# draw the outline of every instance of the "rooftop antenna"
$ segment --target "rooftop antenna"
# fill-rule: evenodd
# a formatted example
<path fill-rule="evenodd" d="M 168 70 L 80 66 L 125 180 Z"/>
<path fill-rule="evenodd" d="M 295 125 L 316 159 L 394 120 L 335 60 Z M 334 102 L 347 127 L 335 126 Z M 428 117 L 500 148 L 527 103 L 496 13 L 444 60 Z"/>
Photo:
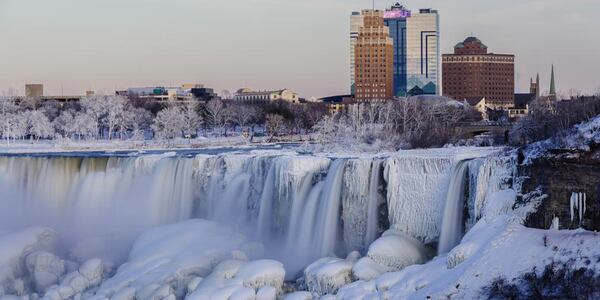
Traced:
<path fill-rule="evenodd" d="M 375 9 L 375 0 L 372 1 L 373 5 L 372 3 L 373 9 L 374 11 Z"/>

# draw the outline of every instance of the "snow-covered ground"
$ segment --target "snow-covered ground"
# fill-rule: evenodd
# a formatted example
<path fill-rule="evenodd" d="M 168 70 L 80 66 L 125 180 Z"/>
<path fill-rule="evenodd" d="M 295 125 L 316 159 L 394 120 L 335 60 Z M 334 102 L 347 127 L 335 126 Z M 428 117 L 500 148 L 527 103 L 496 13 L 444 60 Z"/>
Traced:
<path fill-rule="evenodd" d="M 526 215 L 534 209 L 534 203 L 515 205 L 519 186 L 514 184 L 515 156 L 496 148 L 449 148 L 374 154 L 326 153 L 306 154 L 301 149 L 280 149 L 272 148 L 217 153 L 169 152 L 128 156 L 98 156 L 86 154 L 70 156 L 0 156 L 0 243 L 0 296 L 9 295 L 15 299 L 408 299 L 486 298 L 483 289 L 500 277 L 510 280 L 554 262 L 566 262 L 599 271 L 600 236 L 589 232 L 527 229 L 522 224 Z M 450 250 L 435 247 L 443 239 Z"/>
<path fill-rule="evenodd" d="M 170 149 L 197 149 L 227 147 L 248 147 L 259 145 L 254 143 L 250 143 L 246 138 L 239 136 L 233 136 L 231 137 L 224 137 L 185 139 L 163 140 L 116 140 L 45 140 L 37 141 L 33 140 L 17 141 L 0 141 L 0 153 L 13 153 L 17 154 L 30 153 L 49 153 L 72 152 L 87 152 L 92 151 L 97 152 L 104 151 L 108 152 L 125 151 L 147 151 L 154 150 L 161 151 L 166 151 Z"/>
<path fill-rule="evenodd" d="M 547 155 L 549 150 L 569 150 L 590 151 L 590 144 L 600 144 L 600 116 L 597 116 L 589 121 L 581 123 L 566 131 L 546 140 L 534 143 L 525 149 L 525 153 L 526 163 L 529 163 L 535 159 Z"/>

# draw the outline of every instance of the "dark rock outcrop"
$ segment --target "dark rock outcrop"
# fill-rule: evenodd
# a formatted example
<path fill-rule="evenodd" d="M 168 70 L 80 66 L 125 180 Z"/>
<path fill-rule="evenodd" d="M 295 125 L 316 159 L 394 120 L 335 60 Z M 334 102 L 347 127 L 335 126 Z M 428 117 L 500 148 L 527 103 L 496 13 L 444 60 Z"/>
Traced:
<path fill-rule="evenodd" d="M 555 217 L 559 218 L 560 229 L 570 229 L 583 228 L 587 230 L 600 231 L 600 151 L 596 150 L 589 152 L 570 151 L 556 150 L 553 154 L 536 159 L 532 164 L 519 166 L 519 174 L 525 177 L 522 187 L 523 195 L 539 188 L 547 197 L 542 202 L 535 213 L 529 216 L 526 222 L 526 226 L 535 228 L 546 229 L 550 228 Z M 586 212 L 580 221 L 578 209 L 572 216 L 570 200 L 572 193 L 585 193 L 587 198 Z"/>

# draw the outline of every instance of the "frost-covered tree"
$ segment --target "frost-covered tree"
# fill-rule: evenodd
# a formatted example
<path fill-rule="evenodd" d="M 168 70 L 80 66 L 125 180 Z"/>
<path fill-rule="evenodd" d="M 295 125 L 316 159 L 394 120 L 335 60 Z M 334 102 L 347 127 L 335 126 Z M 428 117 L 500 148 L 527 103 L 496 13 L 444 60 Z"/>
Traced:
<path fill-rule="evenodd" d="M 106 112 L 104 101 L 104 96 L 95 96 L 84 97 L 80 100 L 81 110 L 82 113 L 88 116 L 84 119 L 91 123 L 87 126 L 94 128 L 93 136 L 96 137 L 100 132 L 102 120 Z"/>
<path fill-rule="evenodd" d="M 7 144 L 9 144 L 14 135 L 14 131 L 20 129 L 15 127 L 16 117 L 15 115 L 18 109 L 15 98 L 11 97 L 0 97 L 0 133 L 5 140 Z"/>
<path fill-rule="evenodd" d="M 225 129 L 225 135 L 227 135 L 227 125 L 230 120 L 231 116 L 230 112 L 222 100 L 218 99 L 214 99 L 210 101 L 205 105 L 205 111 L 206 121 L 215 128 Z"/>
<path fill-rule="evenodd" d="M 158 138 L 169 139 L 173 139 L 181 136 L 186 126 L 185 121 L 182 110 L 177 106 L 173 106 L 162 110 L 158 113 L 154 121 L 152 128 Z"/>
<path fill-rule="evenodd" d="M 240 104 L 236 104 L 238 105 L 233 106 L 231 118 L 235 124 L 243 128 L 249 125 L 253 122 L 256 122 L 260 114 L 260 110 L 255 106 Z"/>
<path fill-rule="evenodd" d="M 86 138 L 93 138 L 97 136 L 98 130 L 96 121 L 92 115 L 84 113 L 79 113 L 75 115 L 73 121 L 73 125 L 72 127 L 73 133 L 77 135 L 79 139 Z"/>
<path fill-rule="evenodd" d="M 266 121 L 265 125 L 267 129 L 267 130 L 271 136 L 271 140 L 274 136 L 280 134 L 284 127 L 285 121 L 284 117 L 278 114 L 268 114 L 266 117 Z"/>
<path fill-rule="evenodd" d="M 45 114 L 40 110 L 31 110 L 29 111 L 25 111 L 23 114 L 26 124 L 26 131 L 33 139 L 34 137 L 38 140 L 41 138 L 50 138 L 54 136 L 55 130 L 53 125 Z"/>
<path fill-rule="evenodd" d="M 62 109 L 61 105 L 58 101 L 54 100 L 45 100 L 41 105 L 39 109 L 47 116 L 50 121 L 54 121 L 60 114 Z"/>
<path fill-rule="evenodd" d="M 64 138 L 70 138 L 74 133 L 73 127 L 76 111 L 69 109 L 61 112 L 58 117 L 53 120 L 53 124 L 56 132 L 57 133 Z"/>
<path fill-rule="evenodd" d="M 153 117 L 149 110 L 139 107 L 135 107 L 128 105 L 126 108 L 124 115 L 124 121 L 122 125 L 118 131 L 122 134 L 128 132 L 131 134 L 131 138 L 138 140 L 144 138 L 144 132 L 149 129 L 150 129 L 153 121 Z"/>
<path fill-rule="evenodd" d="M 197 102 L 189 102 L 184 105 L 181 108 L 182 115 L 184 120 L 184 135 L 189 136 L 193 136 L 197 134 L 198 128 L 203 124 L 203 118 L 199 115 L 198 111 L 198 107 L 199 107 Z"/>

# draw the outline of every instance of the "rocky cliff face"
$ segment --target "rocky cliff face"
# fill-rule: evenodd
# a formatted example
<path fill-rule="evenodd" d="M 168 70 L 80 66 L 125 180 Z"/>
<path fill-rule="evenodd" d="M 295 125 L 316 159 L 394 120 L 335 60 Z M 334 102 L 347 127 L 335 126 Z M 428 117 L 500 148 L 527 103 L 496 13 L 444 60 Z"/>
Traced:
<path fill-rule="evenodd" d="M 530 215 L 526 222 L 527 227 L 546 229 L 551 227 L 554 219 L 558 217 L 560 229 L 570 229 L 583 228 L 587 230 L 600 231 L 600 149 L 596 148 L 589 152 L 571 151 L 554 151 L 549 155 L 534 160 L 532 164 L 519 166 L 519 174 L 525 177 L 522 187 L 523 194 L 539 189 L 548 196 L 543 200 L 536 213 Z M 572 207 L 570 199 L 573 193 L 584 193 L 586 197 L 583 218 L 580 219 L 579 210 Z"/>

